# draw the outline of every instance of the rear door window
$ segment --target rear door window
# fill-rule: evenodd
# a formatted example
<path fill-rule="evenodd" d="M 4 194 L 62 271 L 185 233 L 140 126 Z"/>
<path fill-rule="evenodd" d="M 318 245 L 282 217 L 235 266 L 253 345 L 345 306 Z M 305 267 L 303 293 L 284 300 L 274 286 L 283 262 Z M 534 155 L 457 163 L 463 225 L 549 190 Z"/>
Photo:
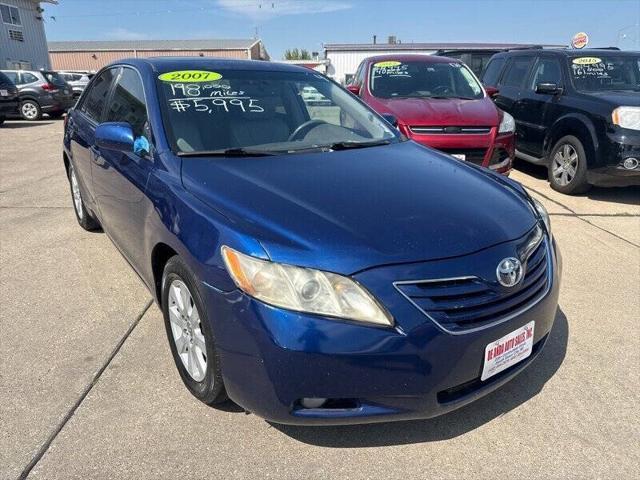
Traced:
<path fill-rule="evenodd" d="M 507 69 L 501 81 L 501 86 L 514 87 L 522 87 L 524 83 L 530 68 L 535 57 L 527 56 L 519 56 L 513 58 L 507 67 Z"/>
<path fill-rule="evenodd" d="M 32 83 L 38 81 L 38 78 L 34 75 L 30 73 L 23 73 L 21 74 L 22 78 L 22 84 L 27 84 Z"/>
<path fill-rule="evenodd" d="M 84 98 L 80 110 L 90 118 L 96 122 L 100 122 L 110 88 L 115 76 L 117 69 L 112 68 L 102 72 L 92 83 L 90 88 Z"/>

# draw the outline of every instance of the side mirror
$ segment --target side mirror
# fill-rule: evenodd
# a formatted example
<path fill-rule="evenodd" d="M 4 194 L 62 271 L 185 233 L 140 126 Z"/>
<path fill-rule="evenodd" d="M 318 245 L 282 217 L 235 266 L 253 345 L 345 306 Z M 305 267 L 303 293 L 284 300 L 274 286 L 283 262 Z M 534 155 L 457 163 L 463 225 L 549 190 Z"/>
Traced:
<path fill-rule="evenodd" d="M 547 94 L 554 95 L 558 94 L 562 92 L 562 87 L 555 83 L 547 82 L 541 82 L 536 84 L 535 92 L 539 94 Z"/>
<path fill-rule="evenodd" d="M 392 114 L 382 114 L 381 116 L 390 124 L 394 127 L 397 128 L 398 126 L 398 121 L 396 117 Z"/>
<path fill-rule="evenodd" d="M 355 95 L 359 95 L 360 91 L 360 86 L 351 84 L 349 85 L 346 86 L 346 87 L 348 91 Z"/>
<path fill-rule="evenodd" d="M 96 145 L 100 148 L 124 152 L 133 152 L 134 142 L 134 135 L 131 127 L 128 123 L 118 122 L 106 122 L 98 125 L 95 132 L 95 139 Z"/>
<path fill-rule="evenodd" d="M 489 86 L 485 86 L 484 88 L 486 93 L 488 97 L 492 98 L 496 96 L 499 92 L 499 90 L 495 87 Z"/>

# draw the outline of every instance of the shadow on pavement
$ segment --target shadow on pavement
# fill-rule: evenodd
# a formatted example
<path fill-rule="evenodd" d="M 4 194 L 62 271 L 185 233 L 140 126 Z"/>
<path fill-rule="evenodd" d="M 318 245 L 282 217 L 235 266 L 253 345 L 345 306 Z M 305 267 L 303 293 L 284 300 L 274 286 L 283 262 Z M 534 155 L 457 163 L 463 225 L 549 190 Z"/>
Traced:
<path fill-rule="evenodd" d="M 483 398 L 458 410 L 432 419 L 347 426 L 307 427 L 272 424 L 277 430 L 301 442 L 318 446 L 338 448 L 355 448 L 398 445 L 439 441 L 453 438 L 465 434 L 519 406 L 539 393 L 547 382 L 559 368 L 565 358 L 568 338 L 568 324 L 567 319 L 561 308 L 558 308 L 554 325 L 547 343 L 540 355 L 529 367 L 507 384 Z"/>
<path fill-rule="evenodd" d="M 55 122 L 55 120 L 26 121 L 18 121 L 6 120 L 0 127 L 0 129 L 14 129 L 31 127 L 35 127 L 49 125 Z"/>

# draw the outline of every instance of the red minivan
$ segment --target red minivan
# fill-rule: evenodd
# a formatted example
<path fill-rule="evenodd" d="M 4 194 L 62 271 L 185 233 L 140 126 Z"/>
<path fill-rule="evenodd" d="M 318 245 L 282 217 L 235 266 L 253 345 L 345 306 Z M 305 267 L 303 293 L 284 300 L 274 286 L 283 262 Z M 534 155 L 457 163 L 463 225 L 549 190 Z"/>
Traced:
<path fill-rule="evenodd" d="M 514 137 L 515 123 L 512 116 L 497 108 L 476 77 L 464 63 L 450 58 L 425 55 L 385 55 L 366 58 L 360 64 L 352 82 L 346 87 L 382 115 L 395 117 L 398 129 L 405 135 L 416 142 L 445 152 L 463 160 L 506 174 L 510 172 L 514 155 Z"/>

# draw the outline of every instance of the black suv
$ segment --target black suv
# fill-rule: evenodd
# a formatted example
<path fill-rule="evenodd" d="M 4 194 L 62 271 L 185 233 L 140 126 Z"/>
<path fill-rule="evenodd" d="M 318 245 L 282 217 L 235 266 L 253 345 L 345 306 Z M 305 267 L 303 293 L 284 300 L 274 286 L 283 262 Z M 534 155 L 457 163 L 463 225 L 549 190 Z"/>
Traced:
<path fill-rule="evenodd" d="M 530 49 L 497 53 L 492 57 L 483 74 L 482 81 L 498 106 L 512 115 L 516 122 L 516 156 L 533 163 L 547 165 L 550 184 L 556 190 L 566 194 L 584 193 L 591 185 L 610 186 L 640 185 L 640 52 L 621 52 L 615 49 L 571 50 L 565 49 Z"/>
<path fill-rule="evenodd" d="M 0 72 L 0 124 L 4 123 L 5 117 L 18 113 L 18 91 L 16 86 L 7 76 Z"/>

